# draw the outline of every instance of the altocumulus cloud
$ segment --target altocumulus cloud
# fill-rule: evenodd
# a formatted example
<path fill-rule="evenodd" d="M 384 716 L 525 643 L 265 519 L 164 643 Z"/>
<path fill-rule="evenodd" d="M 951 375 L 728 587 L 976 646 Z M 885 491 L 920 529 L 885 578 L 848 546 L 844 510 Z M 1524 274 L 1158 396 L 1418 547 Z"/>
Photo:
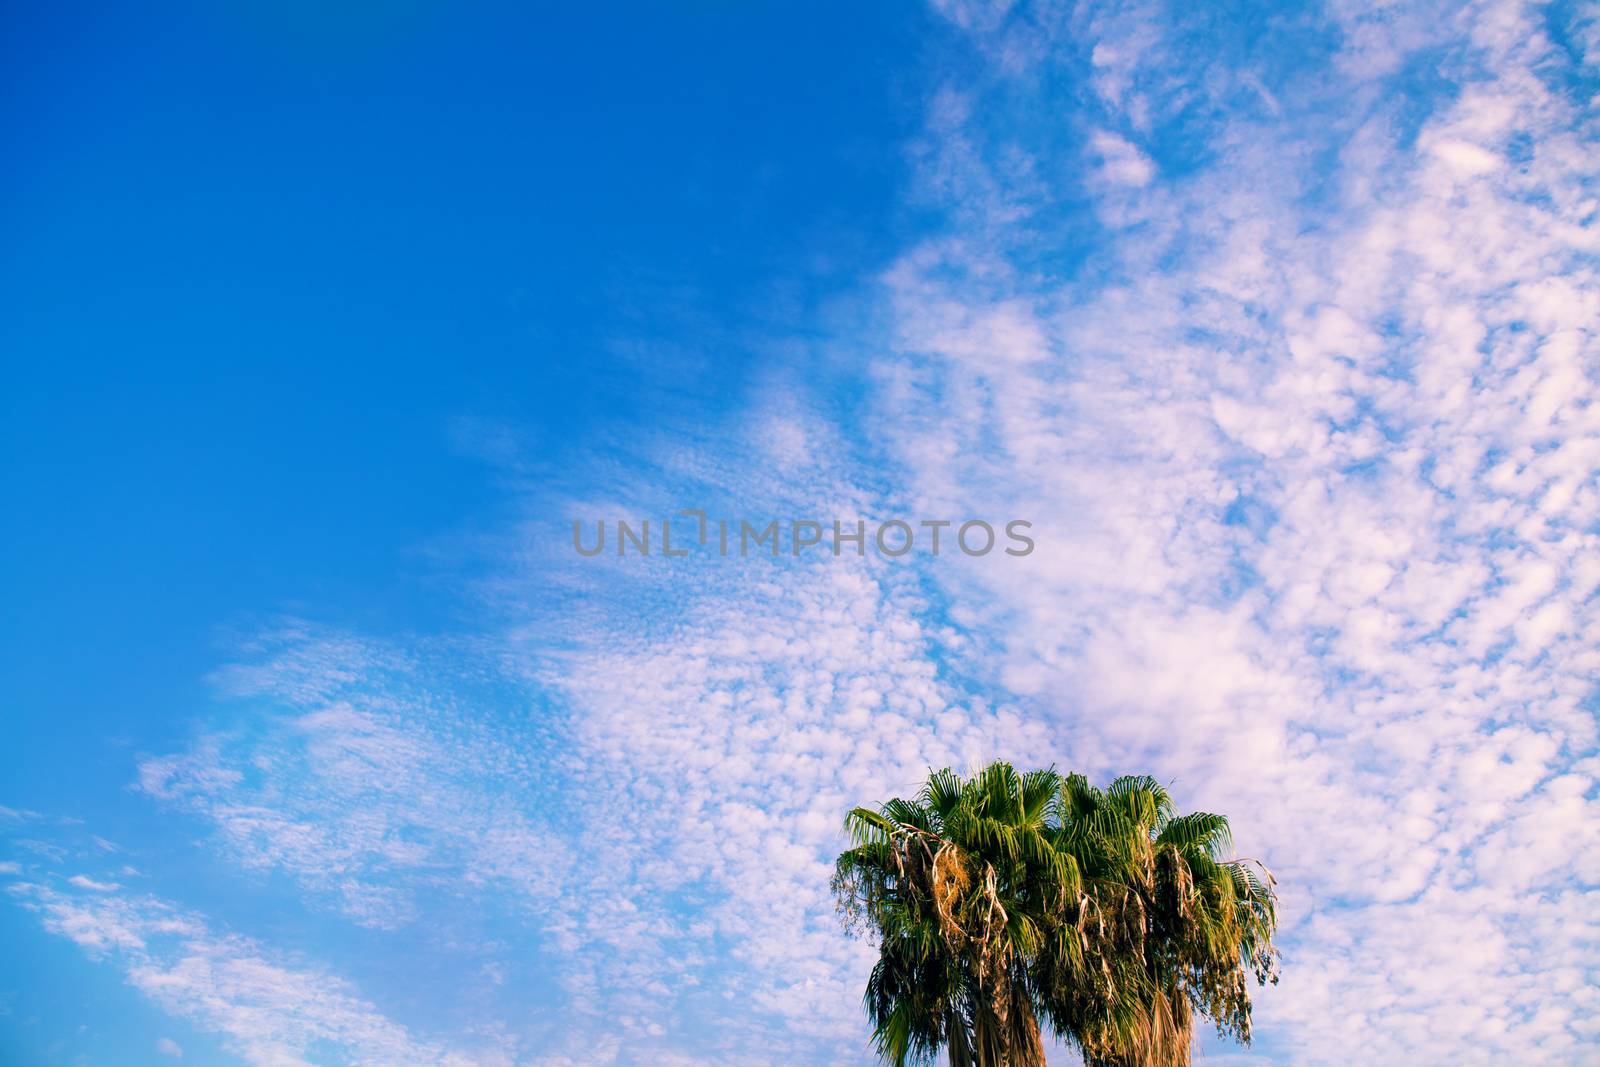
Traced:
<path fill-rule="evenodd" d="M 461 1052 L 413 1036 L 406 1027 L 390 1020 L 346 981 L 317 966 L 284 956 L 253 940 L 218 930 L 204 918 L 151 895 L 74 892 L 55 883 L 48 873 L 38 881 L 15 881 L 8 889 L 16 903 L 37 913 L 45 929 L 72 940 L 93 958 L 121 970 L 128 984 L 174 1015 L 221 1036 L 224 1045 L 246 1063 L 263 1065 L 298 1064 L 333 1056 L 352 1064 L 449 1065 L 511 1063 L 503 1050 L 488 1045 Z M 171 1038 L 162 1038 L 156 1049 L 168 1056 L 182 1057 L 182 1049 Z"/>
<path fill-rule="evenodd" d="M 837 798 L 905 784 L 909 768 L 985 744 L 1102 773 L 1149 767 L 1200 806 L 1241 813 L 1239 837 L 1278 866 L 1290 921 L 1286 983 L 1262 996 L 1262 1047 L 1291 1063 L 1581 1061 L 1593 1050 L 1597 951 L 1595 751 L 1600 411 L 1595 402 L 1593 115 L 1573 86 L 1594 73 L 1582 23 L 1559 33 L 1532 7 L 1456 4 L 1402 9 L 1340 6 L 1220 40 L 1216 24 L 1158 4 L 1102 15 L 953 5 L 948 12 L 989 65 L 938 93 L 916 150 L 923 197 L 950 204 L 953 228 L 908 251 L 883 281 L 895 331 L 873 371 L 877 420 L 919 513 L 1028 512 L 1049 548 L 1019 565 L 927 568 L 934 596 L 867 569 L 845 576 L 796 570 L 704 597 L 668 642 L 575 658 L 557 680 L 590 715 L 579 741 L 614 761 L 671 848 L 625 848 L 614 869 L 635 872 L 617 900 L 664 899 L 675 884 L 715 889 L 709 908 L 677 913 L 692 938 L 698 915 L 756 975 L 761 1004 L 815 1032 L 831 1016 L 847 1034 L 862 962 L 828 943 L 820 877 L 834 840 L 818 821 Z M 916 665 L 959 663 L 1025 714 L 973 704 Z M 1060 67 L 1088 71 L 1092 119 L 1063 147 Z M 1461 86 L 1417 111 L 1404 79 L 1424 53 Z M 1311 42 L 1329 50 L 1314 73 L 1284 62 Z M 1158 155 L 1185 145 L 1180 176 L 1161 182 Z M 1061 227 L 1060 204 L 1087 198 L 1089 214 Z M 868 493 L 848 468 L 827 475 Z M 649 944 L 640 961 L 676 958 Z"/>
<path fill-rule="evenodd" d="M 1264 1039 L 1294 1063 L 1581 1062 L 1595 1049 L 1597 809 L 1595 791 L 1600 404 L 1596 404 L 1594 116 L 1581 89 L 1594 76 L 1593 23 L 1556 28 L 1543 10 L 1509 3 L 1400 7 L 1341 5 L 1269 28 L 1257 47 L 1162 6 L 1020 18 L 958 5 L 951 10 L 990 61 L 989 82 L 966 88 L 965 121 L 928 138 L 928 181 L 978 196 L 1018 166 L 1030 121 L 1039 135 L 1026 172 L 1064 176 L 1030 202 L 1008 198 L 958 232 L 911 252 L 890 278 L 902 350 L 883 373 L 898 449 L 926 508 L 1029 505 L 1059 550 L 1014 569 L 975 568 L 963 575 L 968 601 L 984 604 L 1005 688 L 1056 709 L 1076 766 L 1151 768 L 1200 805 L 1243 814 L 1238 837 L 1276 861 L 1291 923 L 1285 984 L 1262 1000 Z M 1115 169 L 1126 142 L 1187 140 L 1205 164 L 1132 196 L 1114 182 L 1089 181 L 1100 245 L 1076 278 L 1049 272 L 1050 252 L 1071 250 L 1047 221 L 1053 197 L 1075 195 L 1071 167 L 1043 126 L 1061 42 L 1092 71 L 1099 122 L 1124 131 L 1115 143 L 1088 129 L 1089 162 Z M 1426 52 L 1460 85 L 1419 120 L 1400 111 L 1407 69 Z M 1302 34 L 1332 41 L 1329 69 L 1306 75 L 1273 67 L 1273 50 Z M 1019 348 L 1015 358 L 982 355 L 970 340 L 1002 311 Z"/>

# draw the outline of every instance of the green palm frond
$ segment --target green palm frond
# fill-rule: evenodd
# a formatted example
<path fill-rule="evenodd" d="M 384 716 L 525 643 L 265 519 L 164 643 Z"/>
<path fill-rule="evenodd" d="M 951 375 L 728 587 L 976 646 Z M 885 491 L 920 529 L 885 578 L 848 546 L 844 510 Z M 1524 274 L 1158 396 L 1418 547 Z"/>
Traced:
<path fill-rule="evenodd" d="M 921 799 L 942 819 L 947 818 L 961 802 L 965 782 L 950 767 L 931 773 L 921 795 Z"/>
<path fill-rule="evenodd" d="M 892 821 L 879 813 L 863 807 L 858 807 L 851 810 L 846 817 L 846 828 L 851 840 L 858 846 L 887 842 L 898 829 Z"/>
<path fill-rule="evenodd" d="M 1052 767 L 1023 774 L 1021 782 L 1021 797 L 1024 817 L 1030 823 L 1040 823 L 1050 815 L 1061 785 L 1060 775 Z"/>
<path fill-rule="evenodd" d="M 1112 781 L 1105 794 L 1128 812 L 1129 816 L 1142 825 L 1159 831 L 1172 816 L 1174 810 L 1170 794 L 1160 782 L 1149 776 L 1122 776 Z"/>
<path fill-rule="evenodd" d="M 1233 851 L 1231 831 L 1228 820 L 1224 816 L 1207 813 L 1193 813 L 1170 819 L 1156 838 L 1159 844 L 1170 844 L 1186 852 L 1198 850 L 1216 860 Z"/>

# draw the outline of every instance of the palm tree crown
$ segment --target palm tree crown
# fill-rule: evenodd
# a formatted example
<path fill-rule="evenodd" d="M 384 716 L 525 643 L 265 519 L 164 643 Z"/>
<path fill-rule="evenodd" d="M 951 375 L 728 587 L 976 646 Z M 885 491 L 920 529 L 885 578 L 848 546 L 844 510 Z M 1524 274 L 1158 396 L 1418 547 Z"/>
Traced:
<path fill-rule="evenodd" d="M 1078 775 L 1062 776 L 1052 769 L 1021 773 L 999 761 L 964 779 L 948 769 L 932 773 L 917 797 L 850 811 L 845 823 L 855 845 L 839 857 L 832 886 L 848 926 L 874 936 L 880 953 L 864 995 L 878 1053 L 896 1067 L 932 1060 L 943 1047 L 952 1067 L 1043 1067 L 1042 1023 L 1082 1051 L 1087 1067 L 1183 1067 L 1189 1063 L 1193 1014 L 1208 1016 L 1223 1034 L 1248 1043 L 1250 1031 L 1249 981 L 1276 981 L 1275 902 L 1270 873 L 1254 861 L 1231 859 L 1231 834 L 1225 817 L 1202 813 L 1177 816 L 1167 790 L 1151 777 L 1120 777 L 1100 791 Z"/>

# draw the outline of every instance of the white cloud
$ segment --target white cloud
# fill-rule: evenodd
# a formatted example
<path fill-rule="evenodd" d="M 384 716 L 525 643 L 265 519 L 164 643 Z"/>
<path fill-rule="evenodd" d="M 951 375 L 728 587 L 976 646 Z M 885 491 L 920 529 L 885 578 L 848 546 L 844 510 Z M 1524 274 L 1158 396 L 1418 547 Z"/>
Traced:
<path fill-rule="evenodd" d="M 97 892 L 112 892 L 120 888 L 119 884 L 106 882 L 99 882 L 82 875 L 74 875 L 68 880 L 73 886 Z"/>
<path fill-rule="evenodd" d="M 130 985 L 174 1017 L 221 1036 L 227 1048 L 247 1063 L 275 1067 L 323 1062 L 332 1054 L 341 1062 L 399 1067 L 410 1064 L 455 1067 L 511 1063 L 509 1050 L 493 1044 L 462 1053 L 414 1036 L 406 1027 L 389 1020 L 347 982 L 309 964 L 283 958 L 254 940 L 218 931 L 203 918 L 156 898 L 103 893 L 71 894 L 38 882 L 12 886 L 13 895 L 25 906 L 38 913 L 45 929 L 73 940 L 93 956 L 121 969 Z M 156 1046 L 164 1054 L 181 1057 L 182 1049 L 168 1037 Z"/>
<path fill-rule="evenodd" d="M 1095 215 L 1121 233 L 1091 264 L 1092 285 L 1040 286 L 1038 208 L 1054 194 L 1046 151 L 1012 143 L 986 156 L 988 110 L 961 87 L 937 95 L 918 158 L 927 198 L 951 202 L 955 231 L 911 250 L 885 275 L 899 351 L 873 366 L 875 422 L 913 482 L 893 506 L 928 514 L 1027 514 L 1042 546 L 1029 560 L 952 563 L 922 573 L 866 566 L 586 572 L 584 590 L 611 608 L 568 630 L 569 648 L 533 672 L 566 697 L 593 859 L 552 922 L 576 1004 L 621 1020 L 610 1056 L 666 1059 L 700 1050 L 684 1020 L 713 1019 L 739 1062 L 850 1062 L 859 1055 L 863 946 L 840 942 L 824 885 L 843 807 L 912 788 L 927 767 L 1004 755 L 1104 774 L 1148 770 L 1174 781 L 1184 802 L 1230 812 L 1242 843 L 1282 875 L 1290 959 L 1283 986 L 1260 994 L 1260 1032 L 1276 1056 L 1298 1063 L 1495 1062 L 1534 1051 L 1571 1062 L 1593 1033 L 1570 989 L 1595 980 L 1594 924 L 1577 918 L 1596 854 L 1592 721 L 1582 708 L 1595 675 L 1594 526 L 1600 511 L 1593 343 L 1594 289 L 1574 115 L 1521 70 L 1532 53 L 1487 52 L 1488 71 L 1406 145 L 1378 117 L 1328 125 L 1344 145 L 1329 204 L 1306 206 L 1326 153 L 1303 142 L 1308 105 L 1284 79 L 1174 52 L 1157 31 L 1092 44 L 1098 88 L 1139 134 L 1185 113 L 1176 84 L 1194 61 L 1217 100 L 1243 88 L 1260 107 L 1207 133 L 1219 161 L 1171 183 L 1127 140 L 1091 130 L 1085 162 L 1102 175 Z M 849 465 L 784 464 L 779 488 L 724 458 L 714 474 L 755 513 L 881 511 Z M 951 13 L 980 36 L 1002 79 L 1049 58 L 976 7 Z M 1398 57 L 1346 55 L 1351 107 L 1383 107 L 1371 85 Z M 953 688 L 933 663 L 958 667 L 1026 703 L 997 709 Z M 1544 165 L 1512 172 L 1503 142 L 1531 127 Z M 759 1011 L 730 1021 L 716 991 L 733 983 Z M 1497 47 L 1539 49 L 1538 32 L 1517 25 Z M 799 440 L 789 408 L 764 436 Z M 669 497 L 702 462 L 675 466 Z M 532 625 L 520 637 L 537 650 L 550 631 Z M 641 504 L 661 487 L 613 496 Z"/>
<path fill-rule="evenodd" d="M 1240 842 L 1278 868 L 1288 905 L 1290 958 L 1282 987 L 1262 994 L 1262 1035 L 1294 1063 L 1580 1061 L 1596 1032 L 1570 990 L 1600 977 L 1592 912 L 1598 830 L 1592 706 L 1600 631 L 1593 595 L 1600 509 L 1594 210 L 1584 149 L 1593 120 L 1532 72 L 1559 62 L 1531 9 L 1489 4 L 1433 17 L 1410 11 L 1380 39 L 1350 15 L 1344 95 L 1354 110 L 1306 114 L 1295 94 L 1271 85 L 1283 124 L 1246 114 L 1203 132 L 1219 160 L 1145 202 L 1144 227 L 1097 252 L 1082 283 L 1046 289 L 995 261 L 1046 253 L 1048 236 L 1022 248 L 981 229 L 914 251 L 890 277 L 903 331 L 884 412 L 925 508 L 1029 513 L 1042 549 L 1020 565 L 933 571 L 996 638 L 1001 682 L 1031 697 L 1077 765 L 1099 773 L 1145 768 L 1176 781 L 1180 797 L 1234 814 Z M 1381 79 L 1414 47 L 1463 51 L 1470 31 L 1473 75 L 1409 145 L 1387 133 Z M 1219 61 L 1140 32 L 1091 44 L 1106 100 L 1127 108 L 1160 76 L 1197 81 Z M 1023 364 L 927 340 L 929 317 L 978 319 L 999 304 L 1050 350 Z M 1301 144 L 1309 128 L 1347 141 L 1338 172 L 1319 174 Z M 1512 137 L 1532 137 L 1531 160 L 1510 166 Z M 942 187 L 984 188 L 984 177 L 939 175 Z M 1318 182 L 1337 191 L 1321 206 L 1306 195 Z M 1049 111 L 1017 78 L 1027 109 Z M 1000 164 L 969 152 L 974 169 Z"/>
<path fill-rule="evenodd" d="M 1155 174 L 1155 168 L 1147 156 L 1125 139 L 1107 131 L 1098 131 L 1091 138 L 1091 146 L 1101 160 L 1101 174 L 1110 184 L 1137 187 L 1143 187 L 1149 184 Z"/>
<path fill-rule="evenodd" d="M 1500 159 L 1493 153 L 1467 141 L 1451 139 L 1435 141 L 1431 147 L 1432 151 L 1453 170 L 1463 175 L 1476 176 L 1492 173 L 1500 167 Z"/>
<path fill-rule="evenodd" d="M 349 637 L 292 628 L 261 644 L 258 659 L 222 671 L 218 679 L 235 695 L 270 701 L 274 710 L 232 733 L 206 733 L 187 753 L 144 760 L 138 775 L 142 792 L 203 817 L 213 825 L 218 845 L 247 868 L 281 869 L 364 925 L 382 928 L 404 925 L 418 916 L 423 893 L 496 894 L 513 907 L 532 908 L 552 898 L 568 860 L 567 846 L 535 815 L 542 800 L 531 756 L 541 747 L 538 737 L 517 735 L 452 707 L 453 694 L 410 657 Z"/>

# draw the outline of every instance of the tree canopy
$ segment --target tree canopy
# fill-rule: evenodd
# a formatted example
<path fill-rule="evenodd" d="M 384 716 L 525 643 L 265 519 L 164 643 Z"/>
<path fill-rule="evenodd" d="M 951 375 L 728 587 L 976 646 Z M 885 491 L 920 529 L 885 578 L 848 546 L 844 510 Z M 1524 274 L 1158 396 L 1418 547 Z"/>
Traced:
<path fill-rule="evenodd" d="M 845 823 L 854 845 L 839 856 L 832 886 L 848 928 L 875 938 L 880 953 L 864 995 L 878 1053 L 895 1067 L 932 1062 L 943 1048 L 952 1067 L 1043 1067 L 1042 1026 L 1081 1051 L 1087 1067 L 1184 1067 L 1189 1064 L 1195 1015 L 1210 1019 L 1221 1034 L 1249 1043 L 1251 983 L 1276 981 L 1276 905 L 1271 875 L 1259 862 L 1234 858 L 1229 823 L 1221 814 L 1177 814 L 1167 789 L 1150 776 L 1120 776 L 1103 790 L 1051 768 L 1022 773 L 998 761 L 965 778 L 948 769 L 932 773 L 917 796 L 850 811 Z"/>

